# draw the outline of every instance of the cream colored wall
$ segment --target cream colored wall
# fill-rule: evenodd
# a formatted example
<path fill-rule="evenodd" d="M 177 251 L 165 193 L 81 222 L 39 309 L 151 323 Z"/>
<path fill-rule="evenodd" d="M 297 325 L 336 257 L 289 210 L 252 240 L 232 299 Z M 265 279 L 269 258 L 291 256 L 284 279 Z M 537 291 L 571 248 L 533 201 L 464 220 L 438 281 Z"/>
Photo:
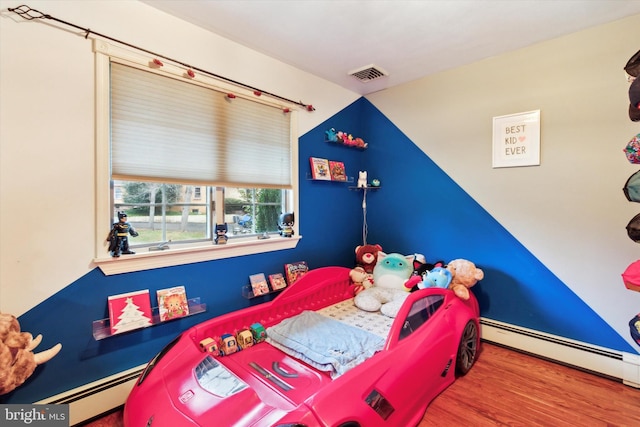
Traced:
<path fill-rule="evenodd" d="M 92 270 L 95 205 L 94 188 L 94 71 L 91 41 L 85 39 L 82 31 L 59 25 L 51 20 L 26 21 L 6 9 L 20 6 L 20 2 L 0 0 L 0 310 L 19 315 Z M 359 95 L 179 20 L 137 1 L 128 0 L 112 1 L 93 0 L 89 1 L 29 1 L 28 6 L 59 19 L 196 66 L 200 68 L 316 107 L 316 112 L 301 111 L 299 115 L 299 135 L 303 134 L 357 99 Z"/>
<path fill-rule="evenodd" d="M 620 277 L 626 266 L 640 257 L 640 247 L 626 236 L 625 225 L 640 210 L 640 205 L 628 202 L 621 191 L 626 179 L 639 168 L 628 163 L 622 151 L 627 142 L 640 131 L 640 123 L 632 123 L 628 117 L 628 87 L 623 70 L 625 63 L 640 47 L 640 14 L 626 19 L 573 34 L 422 79 L 366 97 L 378 108 L 493 216 L 594 310 L 631 343 L 627 323 L 640 309 L 640 294 L 626 290 Z M 541 109 L 541 165 L 535 167 L 492 169 L 492 117 Z"/>

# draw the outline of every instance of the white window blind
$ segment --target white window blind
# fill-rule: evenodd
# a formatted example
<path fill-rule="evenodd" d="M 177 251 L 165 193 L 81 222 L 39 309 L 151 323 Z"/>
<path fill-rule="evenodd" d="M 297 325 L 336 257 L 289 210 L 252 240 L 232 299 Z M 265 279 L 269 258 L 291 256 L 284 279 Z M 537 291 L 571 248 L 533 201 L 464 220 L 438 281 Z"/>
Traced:
<path fill-rule="evenodd" d="M 112 179 L 124 180 L 145 180 L 218 186 L 291 188 L 291 130 L 290 115 L 279 108 L 256 101 L 239 97 L 231 98 L 217 90 L 112 62 L 111 69 L 111 156 Z"/>

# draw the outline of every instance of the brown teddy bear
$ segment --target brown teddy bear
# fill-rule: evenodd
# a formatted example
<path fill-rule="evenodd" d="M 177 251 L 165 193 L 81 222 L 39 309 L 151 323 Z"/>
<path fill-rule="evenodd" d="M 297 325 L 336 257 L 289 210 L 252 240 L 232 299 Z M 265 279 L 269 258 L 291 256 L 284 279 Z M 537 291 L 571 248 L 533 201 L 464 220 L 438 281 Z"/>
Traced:
<path fill-rule="evenodd" d="M 24 383 L 32 374 L 37 366 L 46 362 L 52 358 L 59 352 L 62 347 L 60 343 L 45 351 L 35 354 L 32 352 L 42 340 L 41 334 L 34 339 L 30 333 L 20 331 L 20 326 L 16 317 L 12 315 L 4 313 L 0 313 L 0 395 L 8 393 Z"/>
<path fill-rule="evenodd" d="M 378 258 L 378 253 L 382 251 L 382 247 L 378 244 L 373 245 L 371 244 L 367 244 L 363 245 L 360 245 L 355 248 L 356 257 L 356 261 L 357 265 L 363 268 L 367 274 L 372 274 Z"/>
<path fill-rule="evenodd" d="M 456 259 L 449 262 L 446 268 L 452 273 L 452 279 L 449 286 L 460 299 L 467 300 L 469 297 L 469 289 L 473 286 L 480 280 L 484 279 L 484 273 L 481 269 L 477 268 L 473 262 L 463 259 Z"/>

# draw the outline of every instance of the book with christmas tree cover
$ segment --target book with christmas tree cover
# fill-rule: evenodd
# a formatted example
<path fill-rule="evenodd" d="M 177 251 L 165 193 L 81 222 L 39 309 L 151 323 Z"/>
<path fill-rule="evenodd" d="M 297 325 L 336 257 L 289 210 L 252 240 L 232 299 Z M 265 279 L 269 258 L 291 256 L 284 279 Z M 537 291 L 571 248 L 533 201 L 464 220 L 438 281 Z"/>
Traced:
<path fill-rule="evenodd" d="M 163 289 L 157 291 L 158 310 L 161 322 L 185 316 L 189 314 L 189 310 L 188 301 L 185 288 L 184 286 L 176 286 L 171 288 Z"/>
<path fill-rule="evenodd" d="M 147 327 L 153 324 L 149 290 L 147 289 L 132 292 L 109 296 L 108 299 L 108 307 L 110 323 L 110 330 L 112 335 L 141 328 Z"/>

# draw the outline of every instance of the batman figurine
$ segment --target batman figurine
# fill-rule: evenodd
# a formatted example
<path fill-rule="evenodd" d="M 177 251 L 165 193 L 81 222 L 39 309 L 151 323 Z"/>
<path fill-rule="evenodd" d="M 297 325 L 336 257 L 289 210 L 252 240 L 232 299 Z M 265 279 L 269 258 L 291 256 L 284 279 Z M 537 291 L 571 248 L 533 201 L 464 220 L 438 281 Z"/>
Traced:
<path fill-rule="evenodd" d="M 129 235 L 136 237 L 140 234 L 127 222 L 127 214 L 121 210 L 118 214 L 118 222 L 114 223 L 107 239 L 110 243 L 109 248 L 112 257 L 118 257 L 122 254 L 136 254 L 129 249 L 128 236 Z"/>

